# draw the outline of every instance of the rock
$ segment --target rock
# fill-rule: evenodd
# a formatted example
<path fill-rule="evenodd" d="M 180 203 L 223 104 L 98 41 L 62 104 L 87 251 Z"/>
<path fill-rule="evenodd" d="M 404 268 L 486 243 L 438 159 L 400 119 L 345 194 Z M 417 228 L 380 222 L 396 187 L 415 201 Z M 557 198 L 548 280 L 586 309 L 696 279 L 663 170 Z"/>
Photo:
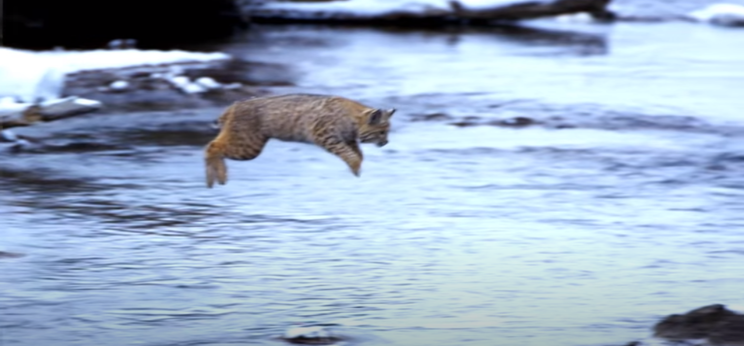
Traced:
<path fill-rule="evenodd" d="M 315 345 L 332 345 L 343 340 L 342 339 L 324 326 L 297 326 L 288 329 L 281 338 L 290 343 L 296 344 Z"/>
<path fill-rule="evenodd" d="M 65 118 L 88 113 L 98 110 L 103 106 L 101 102 L 94 100 L 86 99 L 74 96 L 42 104 L 38 110 L 42 121 L 51 121 Z"/>
<path fill-rule="evenodd" d="M 693 339 L 706 339 L 710 344 L 717 345 L 744 345 L 744 315 L 728 310 L 723 304 L 714 304 L 692 310 L 684 314 L 674 314 L 666 317 L 654 326 L 654 336 L 674 341 L 683 341 Z"/>
<path fill-rule="evenodd" d="M 451 120 L 454 118 L 453 117 L 445 113 L 437 112 L 438 113 L 423 114 L 419 114 L 413 115 L 412 121 L 436 121 Z"/>
<path fill-rule="evenodd" d="M 81 98 L 73 96 L 66 98 L 48 101 L 38 104 L 19 104 L 20 110 L 10 114 L 0 115 L 0 129 L 4 129 L 21 126 L 28 126 L 40 121 L 52 121 L 83 114 L 95 111 L 101 108 L 102 104 L 98 101 Z"/>
<path fill-rule="evenodd" d="M 464 0 L 458 0 L 435 2 L 381 2 L 372 6 L 362 0 L 350 1 L 297 2 L 287 2 L 249 3 L 246 7 L 251 14 L 252 21 L 264 23 L 320 22 L 325 23 L 372 23 L 404 25 L 441 25 L 466 23 L 476 25 L 491 24 L 495 22 L 507 22 L 577 13 L 587 13 L 597 20 L 605 20 L 614 19 L 615 15 L 606 8 L 611 0 L 554 0 L 516 1 L 493 5 L 482 5 L 478 2 L 469 3 Z"/>
<path fill-rule="evenodd" d="M 500 120 L 488 123 L 491 125 L 507 127 L 523 127 L 533 125 L 537 123 L 534 119 L 529 118 L 525 117 L 515 117 L 515 118 Z"/>
<path fill-rule="evenodd" d="M 291 75 L 283 65 L 230 60 L 202 63 L 187 63 L 175 65 L 143 66 L 80 72 L 68 75 L 65 93 L 100 101 L 106 106 L 98 112 L 105 113 L 114 113 L 138 111 L 171 110 L 205 107 L 222 107 L 237 100 L 255 96 L 267 95 L 270 91 L 263 86 L 284 85 L 292 85 Z M 125 91 L 113 92 L 108 86 L 115 81 L 127 81 L 128 87 Z M 271 72 L 269 76 L 258 75 L 257 71 Z"/>

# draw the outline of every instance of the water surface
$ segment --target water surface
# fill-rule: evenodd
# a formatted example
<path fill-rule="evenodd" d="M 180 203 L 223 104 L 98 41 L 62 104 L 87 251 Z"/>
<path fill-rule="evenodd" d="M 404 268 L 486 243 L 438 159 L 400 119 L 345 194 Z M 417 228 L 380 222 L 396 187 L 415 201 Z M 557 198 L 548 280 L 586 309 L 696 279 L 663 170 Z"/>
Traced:
<path fill-rule="evenodd" d="M 201 148 L 215 134 L 209 125 L 222 109 L 113 115 L 93 115 L 17 130 L 59 145 L 76 142 L 107 144 L 94 150 L 49 150 L 2 154 L 2 250 L 27 254 L 0 262 L 1 345 L 278 345 L 274 338 L 294 323 L 331 323 L 358 345 L 567 345 L 620 345 L 645 336 L 658 317 L 717 302 L 741 308 L 744 213 L 744 162 L 742 134 L 744 35 L 739 31 L 689 23 L 574 25 L 547 30 L 459 29 L 437 32 L 311 27 L 264 27 L 219 48 L 248 60 L 289 64 L 296 78 L 294 87 L 276 87 L 275 92 L 337 93 L 381 107 L 398 108 L 388 147 L 366 146 L 361 178 L 354 177 L 340 160 L 313 146 L 271 141 L 261 157 L 249 162 L 231 162 L 228 185 L 205 189 Z M 513 128 L 486 125 L 459 127 L 448 123 L 468 117 L 482 123 L 519 116 L 566 125 Z M 416 121 L 433 113 L 443 113 L 453 120 Z"/>

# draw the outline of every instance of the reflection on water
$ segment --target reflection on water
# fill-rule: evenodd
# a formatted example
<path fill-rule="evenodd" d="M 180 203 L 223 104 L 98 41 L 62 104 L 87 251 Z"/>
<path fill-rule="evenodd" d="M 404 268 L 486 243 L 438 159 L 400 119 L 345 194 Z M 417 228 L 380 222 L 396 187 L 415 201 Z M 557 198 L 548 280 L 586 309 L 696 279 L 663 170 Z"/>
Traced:
<path fill-rule="evenodd" d="M 2 251 L 27 254 L 22 257 L 0 259 L 1 345 L 276 345 L 285 327 L 301 322 L 337 324 L 354 345 L 618 345 L 645 336 L 657 317 L 712 303 L 736 304 L 741 299 L 744 211 L 744 161 L 737 117 L 744 106 L 734 87 L 743 85 L 741 39 L 730 31 L 671 23 L 667 26 L 617 26 L 573 33 L 527 29 L 516 31 L 393 32 L 364 29 L 264 28 L 221 48 L 253 61 L 289 63 L 297 75 L 297 87 L 276 87 L 276 92 L 337 92 L 381 107 L 396 106 L 400 114 L 387 147 L 366 146 L 361 179 L 351 175 L 340 160 L 313 146 L 271 141 L 262 156 L 250 162 L 231 162 L 228 185 L 205 189 L 201 148 L 215 133 L 210 124 L 222 109 L 116 115 L 95 115 L 18 130 L 61 146 L 82 141 L 107 145 L 64 150 L 50 148 L 2 154 Z M 437 113 L 456 118 L 496 119 L 523 116 L 540 120 L 561 119 L 572 128 L 475 126 L 458 128 L 445 121 L 411 121 L 415 116 Z"/>

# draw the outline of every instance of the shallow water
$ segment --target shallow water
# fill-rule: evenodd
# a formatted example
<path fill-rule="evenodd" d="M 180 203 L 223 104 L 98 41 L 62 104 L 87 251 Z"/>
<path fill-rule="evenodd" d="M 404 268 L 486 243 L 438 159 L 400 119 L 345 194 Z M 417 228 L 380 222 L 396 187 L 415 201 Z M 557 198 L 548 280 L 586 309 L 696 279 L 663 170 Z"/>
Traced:
<path fill-rule="evenodd" d="M 454 30 L 439 32 L 281 27 L 264 27 L 220 48 L 251 61 L 291 64 L 297 86 L 276 88 L 276 92 L 338 93 L 373 105 L 398 108 L 390 144 L 382 149 L 366 145 L 361 179 L 353 177 L 340 160 L 312 146 L 272 141 L 258 160 L 230 163 L 230 182 L 209 191 L 204 185 L 201 148 L 215 134 L 209 126 L 221 109 L 84 117 L 17 130 L 23 134 L 50 138 L 56 145 L 82 141 L 112 145 L 95 151 L 66 150 L 2 154 L 2 251 L 25 253 L 24 257 L 0 260 L 1 345 L 279 345 L 274 338 L 294 323 L 332 323 L 355 345 L 620 345 L 648 335 L 650 326 L 661 316 L 713 303 L 742 307 L 744 248 L 744 161 L 742 135 L 744 36 L 741 31 L 688 23 L 565 25 L 553 30 Z M 414 121 L 433 113 L 490 120 L 523 116 L 566 124 L 573 128 L 476 126 L 456 127 L 446 121 Z"/>

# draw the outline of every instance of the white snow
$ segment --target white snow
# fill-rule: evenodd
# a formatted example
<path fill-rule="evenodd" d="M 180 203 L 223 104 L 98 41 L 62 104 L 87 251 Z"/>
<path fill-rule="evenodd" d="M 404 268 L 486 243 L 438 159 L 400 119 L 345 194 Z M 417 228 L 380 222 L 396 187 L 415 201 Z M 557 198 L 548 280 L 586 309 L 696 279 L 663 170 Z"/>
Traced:
<path fill-rule="evenodd" d="M 208 89 L 218 89 L 222 87 L 222 85 L 213 79 L 209 77 L 201 77 L 199 78 L 194 82 Z"/>
<path fill-rule="evenodd" d="M 101 107 L 102 105 L 101 101 L 87 99 L 81 98 L 75 98 L 73 103 L 76 103 L 80 105 L 94 107 Z"/>
<path fill-rule="evenodd" d="M 137 66 L 225 60 L 231 57 L 227 54 L 219 52 L 207 53 L 176 50 L 167 51 L 127 49 L 120 50 L 60 51 L 50 51 L 36 52 L 0 47 L 0 97 L 12 97 L 22 102 L 29 103 L 39 100 L 51 100 L 59 97 L 63 87 L 65 74 L 88 70 L 130 67 Z"/>
<path fill-rule="evenodd" d="M 14 142 L 19 140 L 19 139 L 15 133 L 9 129 L 5 129 L 1 131 L 0 132 L 0 138 L 1 138 L 6 141 Z"/>
<path fill-rule="evenodd" d="M 11 96 L 5 97 L 0 97 L 0 116 L 4 116 L 21 112 L 31 105 L 28 103 L 18 103 L 15 98 Z"/>
<path fill-rule="evenodd" d="M 168 75 L 164 78 L 169 81 L 172 85 L 180 90 L 185 93 L 190 94 L 205 92 L 207 88 L 200 84 L 195 82 L 191 82 L 189 78 L 185 76 L 174 76 L 171 74 Z"/>
<path fill-rule="evenodd" d="M 182 91 L 188 94 L 201 93 L 206 91 L 206 89 L 202 86 L 196 83 L 188 83 L 180 88 Z"/>
<path fill-rule="evenodd" d="M 373 16 L 382 15 L 394 12 L 421 13 L 432 11 L 448 11 L 452 9 L 448 0 L 420 0 L 410 1 L 388 0 L 348 0 L 346 1 L 311 2 L 272 2 L 264 4 L 256 9 L 294 11 L 289 13 L 282 13 L 286 16 L 311 17 L 328 17 L 339 14 L 349 14 L 359 16 Z M 524 0 L 459 0 L 460 4 L 467 9 L 476 10 L 528 2 Z M 550 0 L 530 0 L 529 2 L 550 3 Z"/>
<path fill-rule="evenodd" d="M 129 83 L 126 81 L 122 80 L 118 80 L 113 82 L 109 85 L 109 87 L 110 89 L 115 90 L 123 90 L 128 88 L 129 87 Z"/>
<path fill-rule="evenodd" d="M 723 3 L 711 4 L 705 8 L 688 13 L 688 17 L 694 20 L 702 22 L 706 22 L 717 25 L 726 26 L 744 26 L 744 6 L 736 4 Z"/>
<path fill-rule="evenodd" d="M 238 82 L 236 82 L 232 83 L 223 85 L 223 89 L 230 90 L 234 89 L 238 89 L 242 87 L 242 84 Z"/>

